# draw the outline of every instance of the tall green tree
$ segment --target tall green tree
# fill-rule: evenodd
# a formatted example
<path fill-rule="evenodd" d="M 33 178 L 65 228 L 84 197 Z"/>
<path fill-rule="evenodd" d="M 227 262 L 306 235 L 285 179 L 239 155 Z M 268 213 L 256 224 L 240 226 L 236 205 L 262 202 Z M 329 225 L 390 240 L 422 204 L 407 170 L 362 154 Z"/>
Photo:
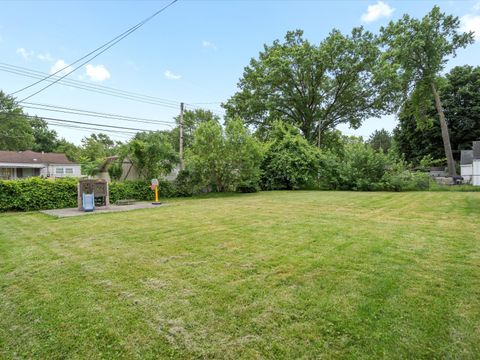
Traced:
<path fill-rule="evenodd" d="M 79 147 L 63 138 L 59 139 L 57 143 L 55 150 L 53 152 L 64 153 L 69 160 L 75 162 L 80 162 L 81 154 L 81 150 Z"/>
<path fill-rule="evenodd" d="M 269 139 L 267 142 L 265 155 L 261 165 L 262 173 L 262 187 L 267 190 L 282 189 L 297 189 L 312 183 L 317 179 L 319 168 L 319 159 L 320 151 L 313 145 L 300 135 L 299 130 L 290 124 L 279 122 L 274 123 L 273 128 L 269 135 Z"/>
<path fill-rule="evenodd" d="M 80 154 L 79 159 L 82 166 L 82 173 L 90 175 L 95 175 L 98 171 L 100 165 L 104 162 L 107 157 L 116 155 L 121 143 L 110 138 L 107 134 L 101 133 L 96 134 L 92 133 L 91 135 L 82 139 L 82 144 L 80 150 Z"/>
<path fill-rule="evenodd" d="M 364 119 L 381 115 L 390 110 L 392 92 L 388 80 L 392 72 L 391 68 L 382 63 L 376 37 L 361 28 L 355 28 L 350 35 L 345 35 L 334 29 L 325 40 L 318 45 L 313 44 L 303 38 L 303 32 L 299 30 L 287 33 L 284 42 L 276 41 L 271 45 L 265 45 L 257 60 L 252 58 L 238 84 L 239 91 L 223 104 L 228 116 L 239 116 L 248 124 L 258 129 L 261 134 L 270 130 L 275 121 L 280 120 L 298 127 L 306 139 L 313 143 L 321 144 L 321 134 L 341 123 L 347 123 L 354 128 L 359 127 Z"/>
<path fill-rule="evenodd" d="M 411 108 L 419 118 L 422 116 L 423 106 L 433 96 L 440 124 L 445 154 L 447 159 L 448 171 L 451 176 L 456 174 L 454 158 L 452 152 L 449 133 L 441 98 L 439 94 L 437 81 L 439 73 L 443 70 L 450 57 L 455 56 L 458 49 L 463 48 L 474 41 L 472 33 L 463 33 L 459 32 L 460 23 L 458 18 L 441 12 L 439 7 L 435 6 L 430 12 L 421 19 L 415 19 L 406 14 L 396 22 L 390 22 L 388 26 L 380 28 L 382 42 L 386 49 L 384 55 L 397 71 L 398 78 L 404 95 L 403 102 L 410 98 L 413 104 Z"/>
<path fill-rule="evenodd" d="M 128 157 L 135 167 L 144 178 L 148 180 L 169 174 L 175 167 L 179 160 L 177 152 L 174 149 L 167 134 L 160 132 L 144 132 L 136 134 L 134 138 L 125 146 L 121 152 L 122 157 Z"/>
<path fill-rule="evenodd" d="M 31 149 L 34 144 L 34 137 L 32 133 L 32 128 L 27 116 L 24 113 L 22 108 L 16 103 L 14 98 L 0 91 L 0 150 L 17 151 Z"/>
<path fill-rule="evenodd" d="M 185 110 L 183 118 L 183 141 L 185 149 L 189 147 L 192 143 L 193 139 L 193 135 L 196 130 L 200 124 L 210 121 L 220 122 L 220 117 L 214 114 L 212 111 L 199 108 L 200 109 L 189 110 Z M 175 144 L 175 148 L 178 152 L 179 146 L 179 133 L 180 116 L 174 117 L 178 127 L 172 130 L 172 134 Z"/>
<path fill-rule="evenodd" d="M 81 153 L 82 157 L 87 159 L 91 161 L 100 159 L 102 160 L 109 156 L 112 156 L 116 154 L 116 148 L 122 143 L 112 140 L 107 134 L 101 133 L 96 134 L 92 133 L 91 135 L 82 139 L 82 148 Z"/>
<path fill-rule="evenodd" d="M 480 67 L 466 66 L 455 67 L 441 79 L 437 81 L 440 85 L 438 90 L 442 100 L 446 121 L 449 131 L 452 151 L 454 159 L 459 159 L 461 150 L 471 148 L 473 141 L 480 139 L 480 90 Z M 436 118 L 437 116 L 433 96 L 423 105 L 424 111 L 424 116 L 432 121 L 424 121 L 419 124 L 414 112 L 407 108 L 411 105 L 409 100 L 399 114 L 398 124 L 394 131 L 394 138 L 399 150 L 404 156 L 405 160 L 417 165 L 423 157 L 429 156 L 435 159 L 445 159 L 445 155 L 440 124 Z"/>
<path fill-rule="evenodd" d="M 227 191 L 233 191 L 242 186 L 254 188 L 258 186 L 260 175 L 260 164 L 262 157 L 262 146 L 250 133 L 240 120 L 236 119 L 227 122 L 225 129 L 216 121 L 202 122 L 194 133 L 193 144 L 186 150 L 186 168 L 200 178 L 203 186 L 214 186 L 215 190 L 220 192 Z"/>
<path fill-rule="evenodd" d="M 40 118 L 35 116 L 29 120 L 32 130 L 32 134 L 34 138 L 34 143 L 31 150 L 41 152 L 41 151 L 48 152 L 54 152 L 58 146 L 58 141 L 57 132 L 48 128 L 48 123 L 44 120 Z"/>
<path fill-rule="evenodd" d="M 372 133 L 367 141 L 367 142 L 372 148 L 376 150 L 380 150 L 384 153 L 387 153 L 391 146 L 392 142 L 392 136 L 387 130 L 383 129 L 379 130 L 376 130 Z"/>

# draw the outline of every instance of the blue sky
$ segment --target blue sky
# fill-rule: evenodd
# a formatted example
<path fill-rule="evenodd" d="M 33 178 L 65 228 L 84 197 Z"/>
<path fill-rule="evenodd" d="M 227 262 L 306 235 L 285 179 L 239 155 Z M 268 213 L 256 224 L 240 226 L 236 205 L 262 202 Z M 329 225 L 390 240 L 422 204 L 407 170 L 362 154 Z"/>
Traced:
<path fill-rule="evenodd" d="M 250 59 L 257 56 L 263 45 L 283 37 L 288 30 L 303 29 L 307 39 L 318 44 L 334 27 L 348 33 L 353 27 L 363 25 L 366 29 L 376 32 L 380 26 L 407 13 L 420 18 L 436 4 L 445 12 L 461 17 L 464 28 L 478 31 L 478 41 L 465 50 L 461 50 L 456 58 L 449 62 L 449 67 L 466 64 L 480 65 L 480 1 L 379 1 L 206 1 L 180 0 L 150 22 L 78 71 L 68 76 L 73 79 L 205 107 L 221 113 L 219 103 L 228 99 L 236 90 L 236 85 Z M 2 1 L 0 13 L 0 62 L 48 73 L 54 68 L 73 61 L 119 34 L 165 5 L 168 1 Z M 28 100 L 32 102 L 169 121 L 179 112 L 175 108 L 144 104 L 67 87 L 57 84 Z M 61 114 L 30 109 L 28 114 L 146 129 L 162 129 L 162 126 Z M 341 126 L 346 133 L 367 136 L 376 129 L 384 128 L 391 130 L 395 125 L 394 116 L 388 116 L 380 119 L 368 119 L 358 131 Z M 31 83 L 33 79 L 0 71 L 0 90 L 10 93 Z M 88 131 L 54 127 L 61 136 L 78 144 Z M 124 140 L 129 136 L 111 133 L 115 139 Z M 19 94 L 19 98 L 32 94 L 33 88 Z"/>

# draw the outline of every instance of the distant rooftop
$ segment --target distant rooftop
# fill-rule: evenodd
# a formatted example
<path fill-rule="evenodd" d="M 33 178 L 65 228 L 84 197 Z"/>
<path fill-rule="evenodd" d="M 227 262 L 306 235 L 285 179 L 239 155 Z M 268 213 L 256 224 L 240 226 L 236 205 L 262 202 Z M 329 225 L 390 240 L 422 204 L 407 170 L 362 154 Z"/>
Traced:
<path fill-rule="evenodd" d="M 74 164 L 62 153 L 48 153 L 36 152 L 28 150 L 26 151 L 0 151 L 0 163 L 20 163 L 33 164 L 37 163 L 50 164 Z"/>

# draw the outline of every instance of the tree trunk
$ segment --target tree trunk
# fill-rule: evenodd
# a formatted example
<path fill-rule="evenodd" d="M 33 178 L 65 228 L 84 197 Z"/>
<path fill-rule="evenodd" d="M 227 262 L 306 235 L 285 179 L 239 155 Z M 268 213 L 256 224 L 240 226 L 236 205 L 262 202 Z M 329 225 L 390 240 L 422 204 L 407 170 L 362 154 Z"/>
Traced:
<path fill-rule="evenodd" d="M 447 160 L 448 172 L 449 176 L 456 176 L 455 160 L 454 162 L 451 146 L 448 128 L 445 118 L 443 108 L 440 97 L 437 91 L 434 83 L 432 81 L 431 85 L 432 91 L 435 99 L 435 103 L 437 111 L 439 116 L 441 131 L 444 147 L 445 153 Z"/>
<path fill-rule="evenodd" d="M 319 121 L 318 130 L 317 141 L 317 145 L 320 150 L 321 146 L 321 121 Z"/>

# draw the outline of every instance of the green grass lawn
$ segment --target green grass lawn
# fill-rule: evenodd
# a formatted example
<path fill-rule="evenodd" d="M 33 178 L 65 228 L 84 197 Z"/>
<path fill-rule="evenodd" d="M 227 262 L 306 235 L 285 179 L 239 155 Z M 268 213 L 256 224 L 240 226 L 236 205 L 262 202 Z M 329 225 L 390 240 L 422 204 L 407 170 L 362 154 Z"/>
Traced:
<path fill-rule="evenodd" d="M 38 213 L 0 214 L 0 359 L 99 359 L 220 358 L 234 359 L 278 358 L 346 358 L 357 359 L 386 358 L 431 359 L 448 358 L 471 359 L 480 357 L 480 193 L 371 193 L 299 192 L 273 192 L 201 199 L 171 200 L 169 206 L 130 212 L 57 219 Z"/>

